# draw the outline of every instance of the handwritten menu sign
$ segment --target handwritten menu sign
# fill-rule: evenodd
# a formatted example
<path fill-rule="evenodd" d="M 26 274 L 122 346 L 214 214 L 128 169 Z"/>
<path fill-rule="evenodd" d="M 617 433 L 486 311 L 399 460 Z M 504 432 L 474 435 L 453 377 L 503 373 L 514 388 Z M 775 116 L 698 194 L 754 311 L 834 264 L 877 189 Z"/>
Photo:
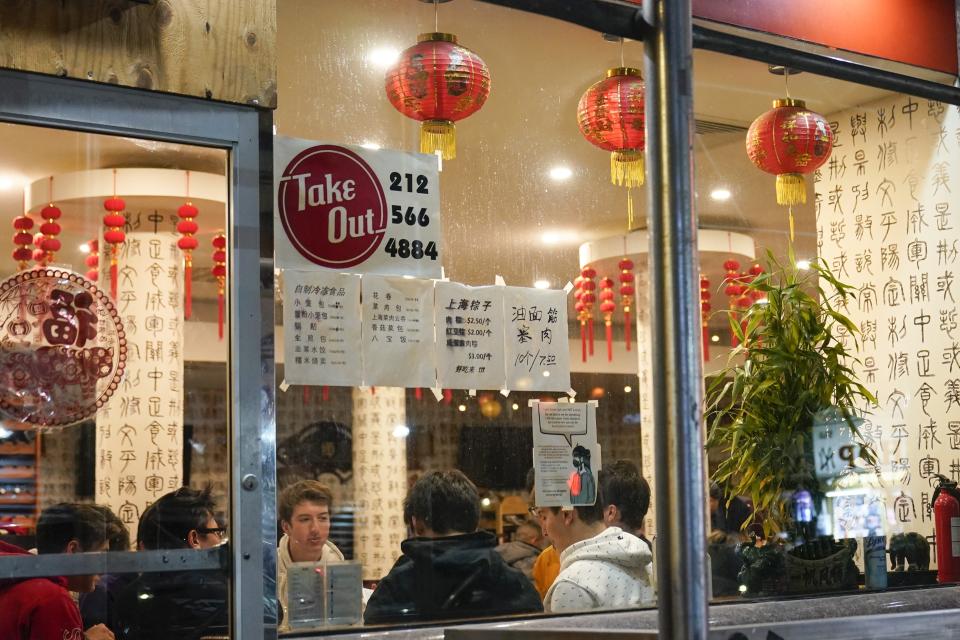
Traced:
<path fill-rule="evenodd" d="M 442 247 L 438 163 L 436 156 L 387 150 L 372 150 L 276 136 L 274 147 L 275 203 L 274 228 L 276 262 L 278 267 L 304 270 L 319 267 L 332 270 L 441 278 Z"/>
<path fill-rule="evenodd" d="M 504 321 L 503 316 L 503 286 L 472 287 L 454 282 L 437 282 L 435 292 L 436 347 L 438 382 L 439 387 L 454 389 L 488 389 L 497 390 L 505 387 L 505 376 L 503 342 Z"/>
<path fill-rule="evenodd" d="M 283 274 L 284 282 L 283 314 L 284 330 L 284 379 L 287 384 L 356 386 L 361 384 L 360 276 L 326 272 L 285 270 Z"/>
<path fill-rule="evenodd" d="M 435 383 L 434 333 L 433 322 L 433 281 L 367 275 L 362 278 L 363 358 L 365 385 L 401 387 L 433 387 Z"/>
<path fill-rule="evenodd" d="M 854 287 L 858 295 L 845 310 L 859 330 L 858 360 L 848 363 L 877 398 L 878 406 L 860 407 L 867 412 L 860 430 L 878 454 L 885 501 L 886 532 L 893 533 L 916 531 L 935 543 L 931 500 L 937 473 L 960 481 L 960 327 L 957 301 L 960 297 L 960 285 L 956 281 L 960 248 L 960 208 L 960 111 L 942 103 L 900 95 L 829 116 L 838 140 L 830 161 L 815 174 L 818 252 L 841 280 Z"/>
<path fill-rule="evenodd" d="M 504 287 L 504 355 L 507 375 L 506 388 L 513 390 L 532 391 L 566 391 L 570 389 L 570 372 L 567 318 L 566 293 L 562 290 L 543 290 L 528 288 Z"/>
<path fill-rule="evenodd" d="M 183 425 L 183 323 L 182 254 L 177 245 L 178 235 L 171 232 L 131 232 L 122 247 L 119 259 L 117 309 L 122 319 L 127 340 L 127 358 L 125 376 L 111 401 L 97 413 L 96 446 L 96 502 L 110 507 L 128 527 L 135 528 L 145 508 L 163 494 L 181 486 L 183 478 L 182 459 Z"/>

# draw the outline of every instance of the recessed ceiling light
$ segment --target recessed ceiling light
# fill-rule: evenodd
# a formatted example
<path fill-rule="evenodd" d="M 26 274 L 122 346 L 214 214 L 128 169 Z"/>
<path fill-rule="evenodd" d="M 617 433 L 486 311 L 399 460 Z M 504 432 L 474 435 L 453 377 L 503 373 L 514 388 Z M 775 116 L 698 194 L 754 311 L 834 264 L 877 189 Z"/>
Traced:
<path fill-rule="evenodd" d="M 461 403 L 458 407 L 458 410 L 461 412 L 465 412 L 467 408 L 466 405 L 462 404 Z"/>
<path fill-rule="evenodd" d="M 624 388 L 624 392 L 627 393 L 631 393 L 632 391 L 632 387 L 628 385 L 627 384 Z"/>
<path fill-rule="evenodd" d="M 546 370 L 542 372 L 543 377 L 549 377 L 551 372 Z"/>
<path fill-rule="evenodd" d="M 78 248 L 80 252 L 86 254 L 90 253 L 90 247 L 88 243 L 84 243 L 78 246 Z"/>
<path fill-rule="evenodd" d="M 565 230 L 554 230 L 550 231 L 542 232 L 541 239 L 542 243 L 547 245 L 566 244 L 571 244 L 577 242 L 577 234 L 571 231 Z"/>
<path fill-rule="evenodd" d="M 372 150 L 378 150 L 382 148 L 380 144 L 370 141 L 364 141 L 360 146 L 365 149 Z"/>
<path fill-rule="evenodd" d="M 515 411 L 519 409 L 519 405 L 517 403 L 513 403 L 512 405 L 512 409 Z"/>
<path fill-rule="evenodd" d="M 484 497 L 481 501 L 481 505 L 485 507 L 489 507 L 491 504 L 491 499 L 488 497 Z"/>
<path fill-rule="evenodd" d="M 398 59 L 400 54 L 399 50 L 393 47 L 378 47 L 370 51 L 367 56 L 368 63 L 376 67 L 382 68 L 386 68 L 394 64 Z"/>
<path fill-rule="evenodd" d="M 726 201 L 731 197 L 731 193 L 728 189 L 724 188 L 717 188 L 711 191 L 711 198 L 717 201 Z"/>
<path fill-rule="evenodd" d="M 715 334 L 711 336 L 711 342 L 716 343 L 718 343 L 720 340 L 720 336 Z"/>
<path fill-rule="evenodd" d="M 15 182 L 13 178 L 9 176 L 0 176 L 0 190 L 8 190 L 14 187 Z"/>
<path fill-rule="evenodd" d="M 804 259 L 796 261 L 796 267 L 801 270 L 806 270 L 810 268 L 811 264 L 809 260 Z"/>
<path fill-rule="evenodd" d="M 392 433 L 394 437 L 400 439 L 405 438 L 409 435 L 410 431 L 409 427 L 403 424 L 399 424 L 394 428 Z"/>
<path fill-rule="evenodd" d="M 535 281 L 533 286 L 538 289 L 550 289 L 550 281 L 541 279 Z"/>
<path fill-rule="evenodd" d="M 574 172 L 568 167 L 564 166 L 554 166 L 549 171 L 549 176 L 552 180 L 560 182 L 561 181 L 565 181 L 571 178 Z"/>

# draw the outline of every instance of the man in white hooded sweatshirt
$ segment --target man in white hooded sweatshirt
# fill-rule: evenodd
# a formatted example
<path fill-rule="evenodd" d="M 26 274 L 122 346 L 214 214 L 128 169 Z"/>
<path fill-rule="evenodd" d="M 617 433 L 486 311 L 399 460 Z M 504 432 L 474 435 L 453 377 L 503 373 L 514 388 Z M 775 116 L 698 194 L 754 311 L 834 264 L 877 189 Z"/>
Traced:
<path fill-rule="evenodd" d="M 599 495 L 596 504 L 571 508 L 547 507 L 539 509 L 539 515 L 547 534 L 560 554 L 560 573 L 544 598 L 545 610 L 549 612 L 581 611 L 604 608 L 626 608 L 652 603 L 655 597 L 650 573 L 652 556 L 648 545 L 634 535 L 614 526 L 606 527 L 601 499 Z"/>
<path fill-rule="evenodd" d="M 280 630 L 288 629 L 288 594 L 287 571 L 291 563 L 300 562 L 338 561 L 345 559 L 339 549 L 329 540 L 332 494 L 329 488 L 316 480 L 302 480 L 284 489 L 279 496 L 278 509 L 283 535 L 278 545 L 277 564 L 277 595 L 284 615 Z"/>

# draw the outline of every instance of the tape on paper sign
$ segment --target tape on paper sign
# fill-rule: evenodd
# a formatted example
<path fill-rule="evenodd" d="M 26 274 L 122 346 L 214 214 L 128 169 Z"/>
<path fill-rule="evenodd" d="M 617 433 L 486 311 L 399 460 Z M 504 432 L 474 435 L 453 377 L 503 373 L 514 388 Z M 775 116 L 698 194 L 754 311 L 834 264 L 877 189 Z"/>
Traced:
<path fill-rule="evenodd" d="M 440 402 L 443 398 L 443 394 L 442 389 L 438 387 L 435 387 L 430 389 L 430 390 L 433 394 L 435 397 L 437 402 Z"/>

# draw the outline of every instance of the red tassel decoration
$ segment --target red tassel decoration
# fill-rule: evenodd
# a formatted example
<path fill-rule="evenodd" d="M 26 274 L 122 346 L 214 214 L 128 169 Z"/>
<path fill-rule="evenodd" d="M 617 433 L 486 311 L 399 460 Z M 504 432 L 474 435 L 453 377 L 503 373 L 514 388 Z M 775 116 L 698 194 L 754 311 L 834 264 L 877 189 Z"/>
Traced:
<path fill-rule="evenodd" d="M 452 390 L 448 389 L 443 389 L 443 399 L 445 405 L 449 405 L 452 403 L 453 395 Z"/>
<path fill-rule="evenodd" d="M 329 401 L 329 386 L 324 385 L 321 389 L 321 399 L 324 403 Z"/>
<path fill-rule="evenodd" d="M 225 314 L 225 283 L 227 270 L 226 269 L 226 239 L 224 233 L 218 233 L 212 240 L 212 244 L 214 248 L 212 273 L 216 280 L 218 285 L 218 333 L 219 339 L 223 340 L 223 333 Z"/>
<path fill-rule="evenodd" d="M 612 345 L 613 338 L 612 333 L 612 320 L 616 307 L 614 300 L 613 280 L 609 277 L 605 277 L 600 280 L 600 310 L 603 315 L 604 320 L 608 362 L 612 362 L 612 356 L 613 352 Z"/>
<path fill-rule="evenodd" d="M 178 247 L 184 252 L 184 284 L 185 288 L 184 307 L 184 319 L 190 319 L 192 314 L 192 253 L 198 246 L 198 241 L 195 236 L 198 226 L 195 219 L 199 214 L 198 208 L 189 201 L 178 208 L 178 215 L 180 219 L 177 225 L 177 231 L 183 235 L 178 241 Z M 187 193 L 189 198 L 189 172 L 187 172 Z"/>
<path fill-rule="evenodd" d="M 582 269 L 581 273 L 582 279 L 581 288 L 583 292 L 581 296 L 581 301 L 584 305 L 584 312 L 587 320 L 588 338 L 588 352 L 591 357 L 594 353 L 594 337 L 593 314 L 593 306 L 596 301 L 596 284 L 593 280 L 596 276 L 596 270 L 588 266 Z"/>
<path fill-rule="evenodd" d="M 13 259 L 18 262 L 18 269 L 22 271 L 28 268 L 30 262 L 33 257 L 33 252 L 29 247 L 33 242 L 33 237 L 30 232 L 34 225 L 34 221 L 28 214 L 24 214 L 14 219 L 13 224 L 15 231 L 13 238 L 13 242 L 16 247 L 12 254 Z"/>
<path fill-rule="evenodd" d="M 710 284 L 710 280 L 704 275 L 700 275 L 700 294 L 701 316 L 702 330 L 703 358 L 705 362 L 710 360 L 710 344 L 708 326 L 708 320 L 712 307 L 709 301 L 712 295 L 709 290 Z"/>
<path fill-rule="evenodd" d="M 422 389 L 418 387 L 414 389 L 414 395 L 416 400 L 421 400 L 422 398 Z"/>
<path fill-rule="evenodd" d="M 621 304 L 624 314 L 624 335 L 626 348 L 627 352 L 631 350 L 631 337 L 632 333 L 631 310 L 634 299 L 635 290 L 634 283 L 634 276 L 632 272 L 634 266 L 634 262 L 624 257 L 618 264 L 620 271 L 619 277 L 620 285 Z"/>
<path fill-rule="evenodd" d="M 97 283 L 99 278 L 99 243 L 97 238 L 88 241 L 89 253 L 85 259 L 85 263 L 88 268 L 86 275 L 87 279 Z"/>

